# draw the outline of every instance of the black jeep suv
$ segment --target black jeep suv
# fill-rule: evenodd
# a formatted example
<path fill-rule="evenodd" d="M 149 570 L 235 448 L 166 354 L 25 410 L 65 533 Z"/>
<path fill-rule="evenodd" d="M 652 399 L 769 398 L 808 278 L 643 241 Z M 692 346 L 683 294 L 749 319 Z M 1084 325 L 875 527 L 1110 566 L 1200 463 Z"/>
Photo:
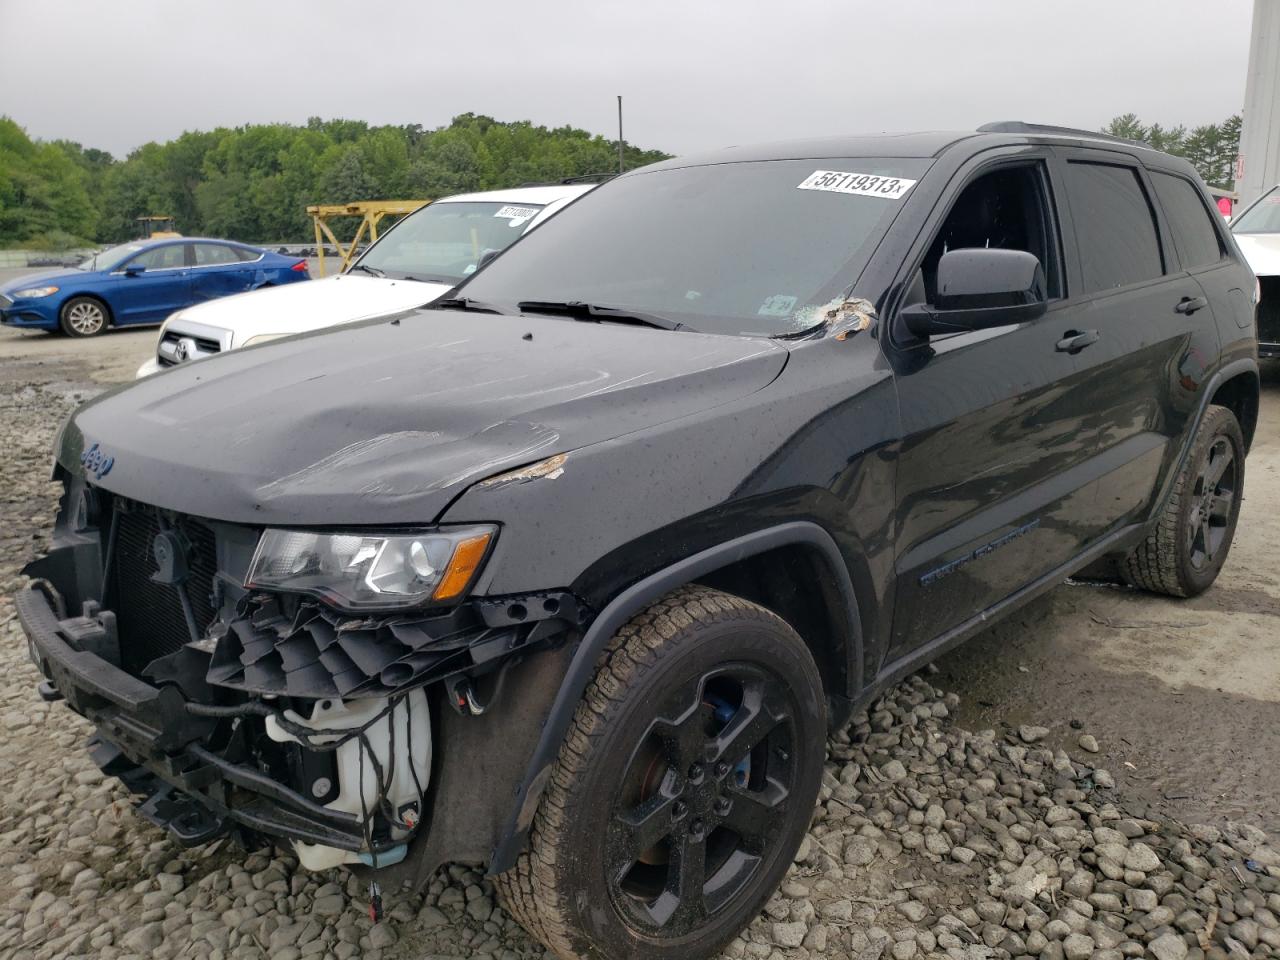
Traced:
<path fill-rule="evenodd" d="M 65 485 L 53 552 L 31 564 L 16 605 L 49 699 L 62 698 L 96 725 L 95 758 L 140 795 L 140 813 L 193 844 L 223 833 L 290 843 L 306 867 L 354 864 L 386 879 L 424 883 L 445 859 L 486 863 L 509 909 L 559 957 L 700 957 L 715 951 L 754 915 L 780 880 L 807 828 L 822 776 L 825 734 L 885 687 L 1074 571 L 1106 559 L 1136 586 L 1185 597 L 1206 589 L 1222 567 L 1236 523 L 1258 392 L 1252 277 L 1189 164 L 1128 142 L 1057 128 L 1003 122 L 965 133 L 856 137 L 731 150 L 639 169 L 600 187 L 494 260 L 435 308 L 342 327 L 185 365 L 86 403 L 60 431 L 55 475 Z"/>

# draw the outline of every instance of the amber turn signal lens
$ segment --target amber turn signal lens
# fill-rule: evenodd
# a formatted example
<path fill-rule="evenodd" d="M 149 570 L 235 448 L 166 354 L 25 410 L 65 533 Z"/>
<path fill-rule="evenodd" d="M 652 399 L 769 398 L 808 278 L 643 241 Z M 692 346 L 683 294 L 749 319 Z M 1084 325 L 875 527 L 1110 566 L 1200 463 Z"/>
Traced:
<path fill-rule="evenodd" d="M 440 601 L 452 599 L 462 594 L 483 560 L 491 535 L 487 533 L 460 541 L 455 548 L 445 574 L 433 595 L 433 599 Z"/>

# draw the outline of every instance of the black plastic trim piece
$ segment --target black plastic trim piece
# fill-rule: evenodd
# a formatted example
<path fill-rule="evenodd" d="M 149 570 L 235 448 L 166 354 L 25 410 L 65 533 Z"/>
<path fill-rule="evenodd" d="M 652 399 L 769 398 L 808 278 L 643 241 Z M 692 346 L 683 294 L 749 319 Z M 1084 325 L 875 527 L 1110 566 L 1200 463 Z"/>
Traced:
<path fill-rule="evenodd" d="M 694 554 L 630 586 L 613 599 L 590 624 L 576 650 L 558 692 L 536 748 L 516 794 L 514 808 L 492 854 L 487 872 L 491 875 L 510 869 L 524 846 L 542 792 L 582 695 L 594 674 L 600 652 L 631 616 L 672 590 L 733 563 L 783 546 L 806 545 L 815 548 L 824 556 L 846 603 L 855 690 L 862 687 L 863 644 L 860 615 L 847 563 L 831 535 L 816 522 L 797 521 L 754 532 Z"/>

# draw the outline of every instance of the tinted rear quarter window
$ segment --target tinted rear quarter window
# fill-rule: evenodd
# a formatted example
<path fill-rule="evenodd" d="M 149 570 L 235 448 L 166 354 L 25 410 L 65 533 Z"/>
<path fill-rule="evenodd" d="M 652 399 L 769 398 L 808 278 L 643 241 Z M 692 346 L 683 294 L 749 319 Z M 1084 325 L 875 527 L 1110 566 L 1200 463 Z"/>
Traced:
<path fill-rule="evenodd" d="M 1081 264 L 1084 293 L 1104 291 L 1152 279 L 1164 273 L 1158 235 L 1151 207 L 1135 169 L 1126 166 L 1071 160 L 1067 165 L 1067 184 Z"/>
<path fill-rule="evenodd" d="M 1171 229 L 1185 268 L 1189 269 L 1217 263 L 1225 252 L 1208 210 L 1198 190 L 1190 181 L 1175 175 L 1152 171 L 1151 177 L 1155 192 Z"/>

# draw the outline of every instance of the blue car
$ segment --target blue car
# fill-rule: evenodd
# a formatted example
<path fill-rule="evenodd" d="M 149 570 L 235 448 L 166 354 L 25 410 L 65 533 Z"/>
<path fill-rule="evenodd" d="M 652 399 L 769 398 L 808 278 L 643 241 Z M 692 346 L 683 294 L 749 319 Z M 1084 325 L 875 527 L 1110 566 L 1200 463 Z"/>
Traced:
<path fill-rule="evenodd" d="M 230 241 L 198 238 L 173 238 L 129 243 L 106 249 L 75 267 L 29 275 L 0 286 L 0 325 L 57 331 L 78 337 L 96 336 L 109 326 L 161 323 L 175 310 L 235 293 L 309 279 L 306 261 Z"/>

